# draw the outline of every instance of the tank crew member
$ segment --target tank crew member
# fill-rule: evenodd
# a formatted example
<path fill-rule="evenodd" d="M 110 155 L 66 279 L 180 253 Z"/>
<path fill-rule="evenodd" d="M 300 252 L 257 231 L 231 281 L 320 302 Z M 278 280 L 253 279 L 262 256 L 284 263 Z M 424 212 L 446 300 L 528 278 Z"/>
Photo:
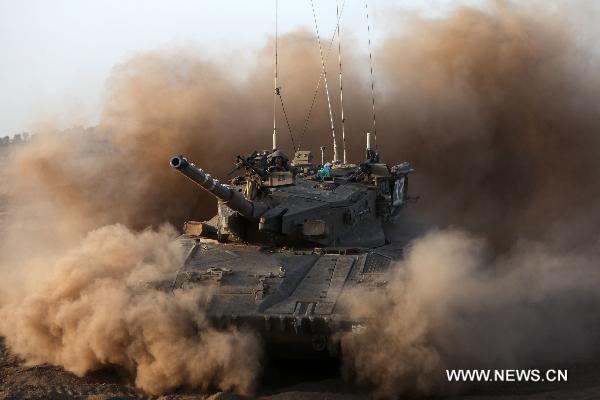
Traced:
<path fill-rule="evenodd" d="M 269 167 L 269 171 L 288 171 L 289 169 L 288 162 L 289 160 L 287 156 L 284 152 L 280 150 L 276 150 L 270 154 L 267 158 Z"/>
<path fill-rule="evenodd" d="M 318 175 L 321 180 L 322 180 L 326 178 L 330 178 L 331 176 L 331 170 L 332 164 L 331 162 L 327 162 L 320 170 L 319 168 Z"/>

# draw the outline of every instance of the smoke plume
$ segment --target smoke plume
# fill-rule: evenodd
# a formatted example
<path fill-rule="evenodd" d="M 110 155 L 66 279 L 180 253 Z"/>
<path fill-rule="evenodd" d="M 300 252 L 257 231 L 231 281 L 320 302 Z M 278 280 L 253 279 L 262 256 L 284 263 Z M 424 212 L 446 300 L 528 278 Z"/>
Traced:
<path fill-rule="evenodd" d="M 600 79 L 597 54 L 580 37 L 573 9 L 498 2 L 459 8 L 442 17 L 429 18 L 390 12 L 388 18 L 402 29 L 391 30 L 382 44 L 374 48 L 377 109 L 377 141 L 383 160 L 391 164 L 408 159 L 416 168 L 409 190 L 422 199 L 409 208 L 427 226 L 439 229 L 416 241 L 390 282 L 385 296 L 360 292 L 361 304 L 346 304 L 352 314 L 371 322 L 365 334 L 342 338 L 347 373 L 375 386 L 381 396 L 435 390 L 443 366 L 518 365 L 577 362 L 595 348 L 598 276 L 595 271 L 600 221 L 597 174 L 600 169 Z M 172 294 L 139 290 L 137 282 L 170 275 L 181 257 L 168 242 L 176 233 L 162 224 L 210 218 L 216 207 L 213 199 L 170 170 L 167 161 L 171 155 L 182 153 L 220 179 L 226 179 L 235 155 L 269 148 L 272 125 L 272 41 L 242 65 L 235 52 L 208 60 L 197 48 L 142 53 L 115 67 L 107 84 L 106 101 L 99 127 L 61 131 L 43 129 L 29 145 L 12 151 L 2 188 L 10 202 L 9 216 L 4 216 L 0 257 L 0 331 L 13 351 L 30 363 L 53 362 L 79 374 L 113 363 L 132 371 L 139 386 L 152 393 L 163 393 L 178 386 L 217 387 L 246 393 L 252 390 L 261 355 L 255 337 L 242 331 L 212 331 L 202 313 L 211 293 L 197 292 Z M 318 154 L 319 145 L 330 145 L 329 117 L 321 83 L 309 121 L 307 117 L 320 72 L 319 52 L 312 32 L 301 30 L 280 37 L 280 84 L 294 141 Z M 350 162 L 359 162 L 364 152 L 364 132 L 372 129 L 368 58 L 355 35 L 344 42 L 345 125 Z M 291 141 L 284 115 L 278 110 L 279 144 L 291 154 Z M 336 63 L 328 62 L 328 77 L 336 76 Z M 331 96 L 333 111 L 339 114 L 338 96 Z M 340 119 L 334 122 L 339 137 Z"/>

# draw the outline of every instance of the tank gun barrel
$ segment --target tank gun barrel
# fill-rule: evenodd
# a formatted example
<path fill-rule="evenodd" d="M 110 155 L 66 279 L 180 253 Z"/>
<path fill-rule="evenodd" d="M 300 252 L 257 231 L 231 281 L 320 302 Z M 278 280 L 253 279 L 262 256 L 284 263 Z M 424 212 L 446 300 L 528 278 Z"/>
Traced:
<path fill-rule="evenodd" d="M 189 161 L 184 157 L 180 155 L 171 158 L 169 165 L 212 194 L 228 206 L 250 220 L 256 221 L 265 210 L 257 204 L 245 198 L 241 193 L 227 185 L 223 185 L 216 179 Z"/>

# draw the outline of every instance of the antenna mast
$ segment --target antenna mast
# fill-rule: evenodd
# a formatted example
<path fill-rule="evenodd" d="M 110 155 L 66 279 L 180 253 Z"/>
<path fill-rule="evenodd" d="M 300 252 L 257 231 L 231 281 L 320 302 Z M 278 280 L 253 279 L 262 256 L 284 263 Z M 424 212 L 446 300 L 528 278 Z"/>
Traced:
<path fill-rule="evenodd" d="M 304 126 L 300 134 L 299 144 L 300 143 L 307 131 L 312 113 L 317 97 L 323 76 L 323 70 L 321 70 L 319 76 L 315 89 L 313 93 L 312 101 L 310 105 L 304 122 Z M 344 0 L 339 11 L 336 24 L 331 36 L 325 57 L 325 63 L 327 64 L 329 57 L 330 52 L 336 35 L 338 25 L 339 25 L 341 17 L 345 7 L 346 0 Z"/>
<path fill-rule="evenodd" d="M 274 82 L 273 105 L 273 123 L 272 146 L 273 150 L 277 150 L 277 140 L 276 117 L 276 106 L 278 89 L 277 84 L 278 60 L 278 0 L 275 0 L 275 55 L 274 78 Z"/>
<path fill-rule="evenodd" d="M 370 70 L 371 86 L 372 96 L 372 103 L 373 123 L 373 127 L 374 131 L 373 133 L 375 145 L 375 149 L 377 149 L 377 138 L 376 123 L 375 104 L 374 85 L 373 66 L 371 46 L 370 29 L 369 19 L 368 2 L 369 1 L 365 0 L 366 15 L 368 34 L 368 44 L 369 50 Z"/>
<path fill-rule="evenodd" d="M 325 84 L 327 100 L 328 104 L 330 119 L 333 141 L 333 161 L 334 163 L 338 162 L 337 144 L 335 134 L 334 124 L 329 93 L 328 88 L 326 69 L 320 38 L 317 20 L 316 13 L 313 0 L 311 2 L 317 37 L 320 54 L 323 75 Z"/>
<path fill-rule="evenodd" d="M 340 21 L 339 2 L 336 0 L 336 9 L 337 25 L 338 47 L 339 74 L 340 94 L 341 117 L 342 135 L 343 159 L 343 164 L 346 165 L 347 160 L 346 153 L 345 130 L 345 124 L 343 100 L 343 93 L 342 72 L 341 49 L 340 26 Z"/>

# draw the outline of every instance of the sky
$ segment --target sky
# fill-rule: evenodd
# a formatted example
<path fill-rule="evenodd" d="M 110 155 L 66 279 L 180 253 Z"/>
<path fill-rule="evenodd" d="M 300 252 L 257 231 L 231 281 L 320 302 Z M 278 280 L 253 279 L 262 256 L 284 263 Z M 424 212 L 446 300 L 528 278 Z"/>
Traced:
<path fill-rule="evenodd" d="M 46 123 L 63 128 L 78 125 L 90 126 L 98 122 L 101 109 L 105 83 L 113 67 L 137 53 L 176 46 L 189 46 L 205 53 L 209 57 L 217 57 L 225 50 L 241 50 L 249 53 L 265 44 L 274 33 L 275 0 L 170 0 L 96 0 L 0 0 L 0 118 L 0 137 L 24 131 L 35 131 L 36 127 Z M 409 0 L 368 0 L 372 39 L 375 43 L 383 37 L 386 30 L 394 27 L 387 26 L 383 16 L 392 9 L 400 8 L 419 11 L 428 15 L 444 14 L 454 3 L 450 0 L 425 1 Z M 303 27 L 315 31 L 310 0 L 279 0 L 278 25 L 281 33 Z M 354 31 L 366 40 L 365 0 L 346 0 L 340 29 Z M 336 25 L 336 0 L 314 0 L 321 36 L 328 37 Z"/>

